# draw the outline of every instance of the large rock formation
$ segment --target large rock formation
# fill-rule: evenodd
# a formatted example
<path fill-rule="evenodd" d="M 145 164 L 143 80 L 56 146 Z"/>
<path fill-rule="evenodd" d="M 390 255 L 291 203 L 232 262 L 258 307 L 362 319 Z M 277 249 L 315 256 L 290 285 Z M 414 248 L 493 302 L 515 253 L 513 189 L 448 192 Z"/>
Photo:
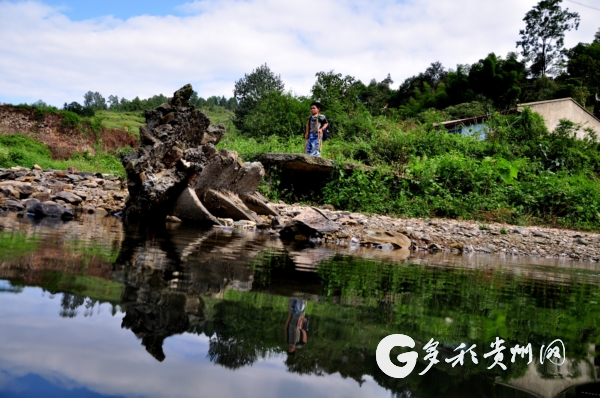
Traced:
<path fill-rule="evenodd" d="M 208 224 L 220 224 L 218 217 L 240 219 L 261 222 L 257 214 L 272 215 L 278 214 L 256 190 L 264 174 L 264 168 L 260 162 L 244 162 L 235 151 L 219 150 L 215 148 L 225 132 L 224 125 L 211 126 L 208 116 L 188 103 L 193 87 L 188 84 L 176 92 L 169 102 L 145 113 L 146 125 L 140 128 L 140 149 L 131 153 L 123 160 L 128 179 L 129 198 L 125 211 L 126 217 L 163 220 L 166 215 L 173 215 L 183 219 Z"/>

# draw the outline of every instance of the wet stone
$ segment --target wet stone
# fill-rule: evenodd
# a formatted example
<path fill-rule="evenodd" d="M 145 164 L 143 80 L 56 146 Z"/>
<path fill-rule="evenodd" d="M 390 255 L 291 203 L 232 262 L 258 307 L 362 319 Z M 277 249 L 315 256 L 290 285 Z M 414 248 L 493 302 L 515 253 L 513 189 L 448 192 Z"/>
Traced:
<path fill-rule="evenodd" d="M 57 193 L 56 196 L 57 198 L 65 201 L 66 202 L 73 204 L 77 204 L 82 202 L 83 200 L 81 197 L 72 193 L 64 191 Z"/>
<path fill-rule="evenodd" d="M 5 207 L 11 210 L 21 211 L 25 209 L 25 207 L 18 201 L 13 199 L 9 199 L 5 201 Z"/>

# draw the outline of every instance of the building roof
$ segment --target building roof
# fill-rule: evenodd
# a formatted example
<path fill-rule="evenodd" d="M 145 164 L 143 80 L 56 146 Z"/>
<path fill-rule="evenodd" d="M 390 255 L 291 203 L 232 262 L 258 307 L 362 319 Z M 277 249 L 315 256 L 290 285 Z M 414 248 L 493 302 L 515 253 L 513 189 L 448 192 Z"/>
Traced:
<path fill-rule="evenodd" d="M 437 128 L 440 125 L 444 126 L 447 129 L 451 129 L 459 125 L 468 125 L 477 124 L 488 119 L 492 115 L 483 115 L 474 117 L 443 122 L 434 124 L 432 125 Z"/>
<path fill-rule="evenodd" d="M 541 101 L 518 104 L 516 109 L 512 109 L 507 111 L 502 111 L 501 114 L 510 114 L 519 113 L 526 107 L 532 107 L 539 105 L 556 102 L 570 101 L 579 107 L 583 111 L 600 122 L 600 120 L 577 102 L 570 97 L 566 98 Z M 439 128 L 440 125 L 447 129 L 451 129 L 457 126 L 464 125 L 466 126 L 480 123 L 490 118 L 491 114 L 474 117 L 441 122 L 433 124 L 434 128 Z"/>
<path fill-rule="evenodd" d="M 441 125 L 447 129 L 451 129 L 457 126 L 464 125 L 466 126 L 480 123 L 485 121 L 491 117 L 491 114 L 487 114 L 485 115 L 481 115 L 479 116 L 442 122 L 433 124 L 434 127 L 437 128 Z M 519 112 L 515 109 L 507 110 L 499 112 L 504 115 L 509 114 L 517 113 Z"/>
<path fill-rule="evenodd" d="M 566 97 L 568 98 L 564 98 L 551 100 L 540 101 L 527 103 L 519 104 L 517 106 L 519 112 L 525 107 L 531 107 L 536 105 L 540 105 L 550 103 L 566 101 L 570 101 L 576 105 L 582 110 L 592 117 L 600 122 L 600 119 L 599 119 L 576 101 L 570 97 Z"/>

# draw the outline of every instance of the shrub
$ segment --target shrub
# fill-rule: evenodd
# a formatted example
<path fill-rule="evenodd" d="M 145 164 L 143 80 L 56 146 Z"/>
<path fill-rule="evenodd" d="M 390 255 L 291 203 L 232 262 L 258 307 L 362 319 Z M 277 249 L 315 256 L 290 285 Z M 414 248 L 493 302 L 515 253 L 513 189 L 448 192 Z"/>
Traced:
<path fill-rule="evenodd" d="M 73 112 L 68 111 L 64 111 L 62 112 L 63 118 L 61 122 L 61 126 L 66 127 L 80 127 L 82 121 L 81 117 L 77 114 Z"/>

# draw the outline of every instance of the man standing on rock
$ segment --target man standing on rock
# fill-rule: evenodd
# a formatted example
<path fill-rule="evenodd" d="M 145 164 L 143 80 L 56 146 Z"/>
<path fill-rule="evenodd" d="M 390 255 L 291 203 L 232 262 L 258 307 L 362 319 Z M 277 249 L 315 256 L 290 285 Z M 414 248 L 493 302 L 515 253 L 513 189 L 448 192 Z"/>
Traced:
<path fill-rule="evenodd" d="M 323 131 L 328 127 L 328 119 L 323 115 L 319 114 L 321 108 L 321 104 L 315 101 L 311 103 L 311 116 L 307 119 L 305 138 L 305 153 L 314 156 L 320 156 L 322 145 Z"/>

